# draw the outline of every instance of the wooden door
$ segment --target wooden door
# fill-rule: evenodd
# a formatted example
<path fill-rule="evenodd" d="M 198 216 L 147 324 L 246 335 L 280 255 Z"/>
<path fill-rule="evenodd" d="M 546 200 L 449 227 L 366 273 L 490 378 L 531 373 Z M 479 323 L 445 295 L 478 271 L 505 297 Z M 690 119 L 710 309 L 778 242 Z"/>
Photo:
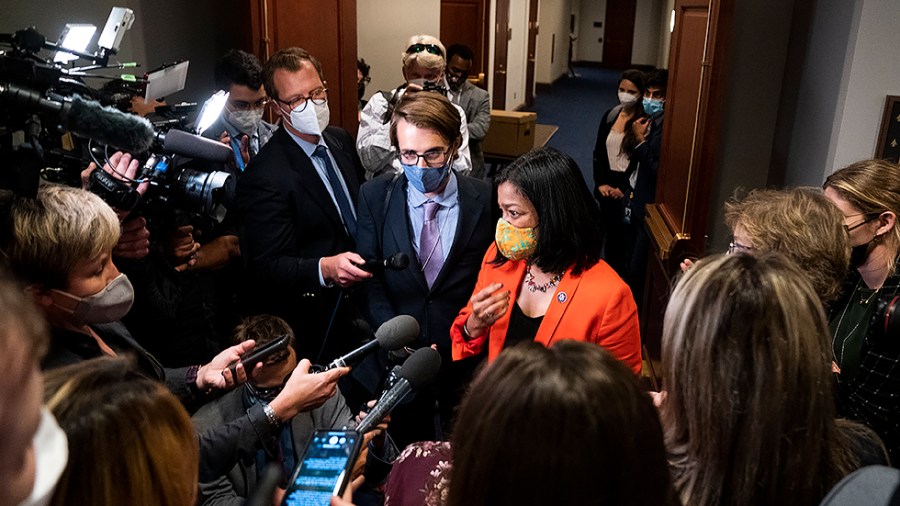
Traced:
<path fill-rule="evenodd" d="M 617 69 L 625 69 L 631 67 L 631 63 L 636 6 L 636 0 L 607 0 L 605 19 L 604 41 L 602 62 L 605 67 Z"/>
<path fill-rule="evenodd" d="M 495 45 L 494 54 L 494 65 L 492 94 L 492 108 L 497 109 L 505 109 L 507 75 L 508 43 L 510 38 L 509 17 L 510 0 L 496 0 L 496 18 L 494 34 Z"/>
<path fill-rule="evenodd" d="M 331 113 L 331 123 L 343 127 L 355 135 L 358 125 L 356 69 L 357 51 L 357 15 L 356 0 L 251 0 L 251 31 L 253 44 L 261 61 L 265 61 L 279 49 L 296 46 L 306 49 L 321 62 L 329 93 L 329 106 Z"/>
<path fill-rule="evenodd" d="M 679 269 L 678 265 L 685 256 L 695 256 L 702 251 L 709 224 L 711 190 L 715 176 L 718 136 L 722 119 L 722 109 L 726 80 L 727 60 L 725 56 L 734 0 L 675 0 L 676 21 L 671 43 L 664 127 L 657 184 L 656 203 L 648 205 L 646 224 L 652 242 L 641 318 L 643 339 L 653 357 L 659 357 L 662 318 L 670 289 L 670 280 Z"/>
<path fill-rule="evenodd" d="M 440 39 L 446 47 L 457 43 L 465 45 L 472 49 L 474 54 L 471 75 L 476 76 L 480 73 L 484 73 L 487 65 L 485 49 L 488 45 L 485 34 L 486 28 L 486 10 L 487 4 L 485 0 L 441 0 Z"/>
<path fill-rule="evenodd" d="M 528 37 L 527 50 L 526 77 L 525 103 L 526 107 L 532 106 L 534 102 L 535 61 L 536 50 L 537 46 L 537 39 L 539 28 L 538 16 L 539 8 L 539 0 L 530 0 L 529 7 Z"/>

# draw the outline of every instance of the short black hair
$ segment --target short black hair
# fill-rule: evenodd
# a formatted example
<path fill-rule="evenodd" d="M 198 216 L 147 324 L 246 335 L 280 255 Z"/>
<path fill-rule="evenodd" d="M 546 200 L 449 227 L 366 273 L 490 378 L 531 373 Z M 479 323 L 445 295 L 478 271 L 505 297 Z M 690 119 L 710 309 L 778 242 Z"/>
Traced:
<path fill-rule="evenodd" d="M 542 271 L 549 273 L 561 273 L 570 267 L 576 275 L 590 268 L 600 260 L 602 247 L 602 232 L 600 228 L 600 211 L 597 203 L 590 193 L 577 163 L 569 156 L 552 148 L 534 149 L 518 158 L 500 172 L 496 178 L 497 185 L 507 182 L 512 185 L 535 206 L 538 220 L 537 244 L 532 260 Z M 498 265 L 505 263 L 506 259 L 499 252 L 491 263 Z"/>
<path fill-rule="evenodd" d="M 462 59 L 472 61 L 474 61 L 474 53 L 472 49 L 465 45 L 461 44 L 453 44 L 448 48 L 447 53 L 447 62 L 449 63 L 453 56 L 458 56 Z"/>
<path fill-rule="evenodd" d="M 369 77 L 370 73 L 371 65 L 367 64 L 364 58 L 359 58 L 357 62 L 357 68 L 364 77 Z"/>
<path fill-rule="evenodd" d="M 233 85 L 242 85 L 256 91 L 263 85 L 262 74 L 262 67 L 259 61 L 254 55 L 242 50 L 232 49 L 217 60 L 214 71 L 215 84 L 219 89 L 227 91 Z"/>
<path fill-rule="evenodd" d="M 645 84 L 646 88 L 655 87 L 660 89 L 665 93 L 667 86 L 668 73 L 666 69 L 655 69 L 647 73 L 645 79 Z"/>

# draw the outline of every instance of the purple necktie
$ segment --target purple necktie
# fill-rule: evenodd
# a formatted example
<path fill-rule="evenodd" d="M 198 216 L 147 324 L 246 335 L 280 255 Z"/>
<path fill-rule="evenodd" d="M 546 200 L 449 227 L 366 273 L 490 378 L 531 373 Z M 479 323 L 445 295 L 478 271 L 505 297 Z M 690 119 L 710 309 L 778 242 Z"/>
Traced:
<path fill-rule="evenodd" d="M 429 288 L 431 288 L 443 264 L 444 258 L 443 254 L 441 237 L 436 214 L 441 204 L 431 201 L 424 202 L 424 222 L 421 231 L 419 249 L 419 255 L 420 263 Z"/>

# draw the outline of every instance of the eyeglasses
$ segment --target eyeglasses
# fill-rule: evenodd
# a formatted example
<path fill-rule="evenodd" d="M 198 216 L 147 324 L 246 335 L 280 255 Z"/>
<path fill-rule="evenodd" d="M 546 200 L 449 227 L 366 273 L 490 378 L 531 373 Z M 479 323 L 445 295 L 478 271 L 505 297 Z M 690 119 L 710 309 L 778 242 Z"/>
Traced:
<path fill-rule="evenodd" d="M 240 101 L 233 101 L 229 100 L 229 104 L 233 110 L 238 111 L 247 111 L 251 110 L 260 109 L 264 107 L 268 104 L 269 100 L 266 96 L 254 102 Z"/>
<path fill-rule="evenodd" d="M 403 150 L 398 153 L 398 158 L 404 165 L 418 165 L 420 158 L 425 160 L 426 166 L 433 168 L 437 168 L 442 167 L 446 162 L 451 149 L 444 150 L 446 151 L 431 150 L 424 153 L 418 153 L 412 150 Z"/>
<path fill-rule="evenodd" d="M 437 56 L 444 57 L 443 52 L 439 46 L 432 44 L 425 44 L 417 43 L 417 44 L 410 45 L 406 52 L 408 54 L 415 54 L 420 53 L 424 51 Z"/>
<path fill-rule="evenodd" d="M 733 240 L 728 244 L 727 254 L 730 255 L 737 253 L 745 252 L 750 251 L 753 249 L 751 246 L 743 245 Z"/>
<path fill-rule="evenodd" d="M 847 232 L 854 230 L 871 221 L 877 218 L 882 213 L 859 213 L 854 215 L 845 216 L 845 219 L 860 216 L 864 216 L 864 220 L 852 226 L 848 226 L 847 224 L 843 224 Z"/>
<path fill-rule="evenodd" d="M 327 101 L 327 88 L 319 88 L 314 90 L 307 96 L 298 96 L 289 100 L 285 100 L 275 99 L 280 103 L 288 106 L 292 110 L 298 107 L 300 109 L 296 112 L 302 112 L 306 107 L 309 102 L 311 102 L 315 105 L 324 105 Z"/>

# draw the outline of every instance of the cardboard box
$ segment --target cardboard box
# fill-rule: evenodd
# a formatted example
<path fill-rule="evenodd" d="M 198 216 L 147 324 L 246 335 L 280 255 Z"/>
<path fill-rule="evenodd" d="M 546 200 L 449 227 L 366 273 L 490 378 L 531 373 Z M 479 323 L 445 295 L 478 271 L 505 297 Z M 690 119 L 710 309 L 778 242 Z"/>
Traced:
<path fill-rule="evenodd" d="M 536 112 L 527 112 L 496 110 L 491 110 L 491 121 L 489 130 L 482 143 L 483 152 L 488 155 L 496 155 L 516 157 L 529 151 L 534 147 Z"/>

